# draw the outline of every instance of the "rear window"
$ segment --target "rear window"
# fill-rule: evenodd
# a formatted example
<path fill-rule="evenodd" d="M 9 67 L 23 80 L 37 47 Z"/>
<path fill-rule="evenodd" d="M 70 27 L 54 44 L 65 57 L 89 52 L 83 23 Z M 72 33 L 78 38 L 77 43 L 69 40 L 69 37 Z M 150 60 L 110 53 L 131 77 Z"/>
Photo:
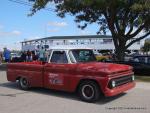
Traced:
<path fill-rule="evenodd" d="M 51 62 L 54 63 L 68 63 L 68 61 L 67 56 L 65 51 L 54 51 L 51 58 Z"/>

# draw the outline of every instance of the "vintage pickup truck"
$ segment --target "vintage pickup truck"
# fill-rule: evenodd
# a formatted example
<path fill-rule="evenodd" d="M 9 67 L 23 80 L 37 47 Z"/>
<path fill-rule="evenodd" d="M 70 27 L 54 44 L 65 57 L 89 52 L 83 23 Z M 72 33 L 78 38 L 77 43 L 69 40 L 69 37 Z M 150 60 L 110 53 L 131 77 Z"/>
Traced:
<path fill-rule="evenodd" d="M 46 62 L 35 61 L 33 62 L 9 63 L 7 66 L 7 77 L 8 81 L 10 81 L 14 82 L 18 81 L 20 86 L 23 90 L 26 90 L 32 87 L 40 87 L 52 89 L 65 91 L 72 92 L 78 92 L 79 96 L 83 101 L 90 102 L 94 102 L 98 100 L 101 95 L 106 96 L 114 96 L 124 92 L 134 87 L 135 85 L 134 78 L 134 74 L 131 66 L 118 64 L 108 63 L 104 63 L 96 62 L 96 59 L 93 53 L 92 49 L 54 49 L 49 52 L 49 60 Z"/>

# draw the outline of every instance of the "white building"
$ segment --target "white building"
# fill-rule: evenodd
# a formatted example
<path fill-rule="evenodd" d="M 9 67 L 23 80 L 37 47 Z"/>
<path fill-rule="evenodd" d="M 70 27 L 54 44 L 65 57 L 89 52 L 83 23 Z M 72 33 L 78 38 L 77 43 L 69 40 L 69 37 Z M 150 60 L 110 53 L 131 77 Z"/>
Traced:
<path fill-rule="evenodd" d="M 77 47 L 86 48 L 84 47 L 92 48 L 96 50 L 114 50 L 115 48 L 113 42 L 112 37 L 107 35 L 90 35 L 86 36 L 57 36 L 42 38 L 40 39 L 30 40 L 22 42 L 22 50 L 24 51 L 31 50 L 29 51 L 36 50 L 40 49 L 41 46 L 42 48 L 42 46 L 48 50 L 49 49 L 51 49 L 51 47 L 73 47 L 73 48 Z M 136 43 L 132 45 L 132 46 L 127 49 L 131 50 L 140 50 L 141 46 L 141 42 L 136 42 Z"/>

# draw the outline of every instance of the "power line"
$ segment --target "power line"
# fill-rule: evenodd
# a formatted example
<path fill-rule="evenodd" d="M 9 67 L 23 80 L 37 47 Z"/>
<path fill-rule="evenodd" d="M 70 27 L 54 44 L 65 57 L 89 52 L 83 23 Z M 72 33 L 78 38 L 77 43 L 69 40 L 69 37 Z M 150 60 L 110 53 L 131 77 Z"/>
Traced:
<path fill-rule="evenodd" d="M 16 3 L 23 5 L 29 6 L 33 6 L 33 4 L 31 4 L 31 3 L 20 0 L 8 0 L 8 1 Z M 44 10 L 51 11 L 55 12 L 55 9 L 49 8 L 44 8 Z"/>

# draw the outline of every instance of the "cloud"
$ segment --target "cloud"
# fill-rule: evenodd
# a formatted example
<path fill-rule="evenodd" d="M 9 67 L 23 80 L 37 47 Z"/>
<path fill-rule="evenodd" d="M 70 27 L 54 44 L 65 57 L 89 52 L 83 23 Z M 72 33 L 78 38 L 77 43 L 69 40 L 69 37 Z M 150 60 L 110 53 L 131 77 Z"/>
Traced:
<path fill-rule="evenodd" d="M 7 44 L 9 43 L 4 43 L 0 44 L 0 51 L 3 51 L 3 48 L 8 48 L 10 50 L 21 50 L 21 46 L 20 42 L 15 42 L 17 43 L 11 43 Z"/>
<path fill-rule="evenodd" d="M 4 28 L 3 27 L 3 25 L 0 25 L 0 29 Z"/>
<path fill-rule="evenodd" d="M 58 32 L 60 30 L 56 28 L 54 29 L 49 29 L 48 32 Z"/>
<path fill-rule="evenodd" d="M 5 32 L 7 31 L 0 31 L 0 36 L 17 36 L 21 35 L 21 32 L 17 30 L 13 30 L 15 31 Z"/>
<path fill-rule="evenodd" d="M 50 22 L 46 25 L 50 26 L 61 27 L 63 27 L 68 26 L 67 22 Z"/>
<path fill-rule="evenodd" d="M 20 32 L 21 31 L 15 30 L 11 32 L 12 34 L 16 35 L 20 35 L 22 33 Z"/>
<path fill-rule="evenodd" d="M 31 36 L 29 37 L 24 39 L 23 41 L 33 40 L 36 39 L 40 39 L 42 37 L 36 36 Z"/>

